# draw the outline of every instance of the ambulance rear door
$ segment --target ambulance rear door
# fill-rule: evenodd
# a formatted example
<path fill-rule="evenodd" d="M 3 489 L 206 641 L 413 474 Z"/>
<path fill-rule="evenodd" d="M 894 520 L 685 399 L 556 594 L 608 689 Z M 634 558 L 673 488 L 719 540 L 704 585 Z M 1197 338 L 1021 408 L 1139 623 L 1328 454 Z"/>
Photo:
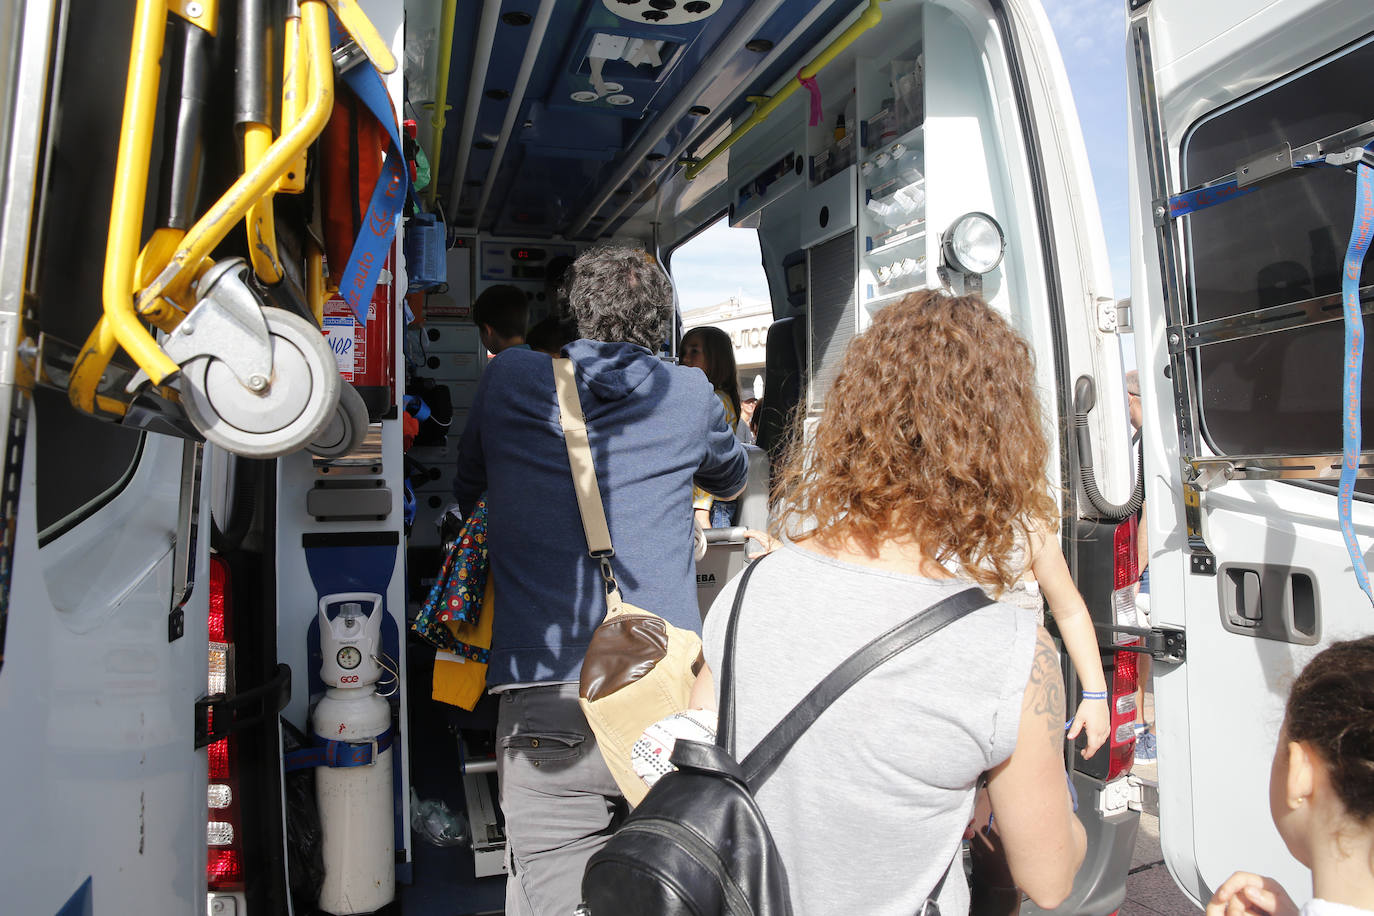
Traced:
<path fill-rule="evenodd" d="M 1342 281 L 1356 202 L 1356 175 L 1324 158 L 1368 143 L 1374 133 L 1374 7 L 1363 0 L 1127 0 L 1132 162 L 1133 303 L 1143 399 L 1150 590 L 1161 830 L 1165 861 L 1179 884 L 1200 903 L 1236 868 L 1275 875 L 1299 901 L 1310 895 L 1310 880 L 1285 848 L 1271 821 L 1267 801 L 1269 767 L 1291 679 L 1321 646 L 1374 631 L 1374 608 L 1357 583 L 1338 520 L 1344 343 Z M 1352 502 L 1353 527 L 1366 560 L 1374 546 L 1374 486 L 1365 478 Z M 1367 335 L 1374 270 L 1366 262 L 1359 308 Z M 1363 388 L 1364 428 L 1374 428 L 1374 392 Z"/>

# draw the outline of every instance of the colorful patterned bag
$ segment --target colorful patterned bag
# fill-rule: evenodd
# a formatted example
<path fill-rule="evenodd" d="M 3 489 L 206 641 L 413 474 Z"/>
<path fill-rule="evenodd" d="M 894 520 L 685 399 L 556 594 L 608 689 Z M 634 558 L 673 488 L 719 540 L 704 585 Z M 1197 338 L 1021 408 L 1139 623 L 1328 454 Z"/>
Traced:
<path fill-rule="evenodd" d="M 471 710 L 485 687 L 486 671 L 490 650 L 494 599 L 490 578 L 487 536 L 487 507 L 485 496 L 478 501 L 449 552 L 425 604 L 411 628 L 437 649 L 434 683 L 434 699 Z"/>

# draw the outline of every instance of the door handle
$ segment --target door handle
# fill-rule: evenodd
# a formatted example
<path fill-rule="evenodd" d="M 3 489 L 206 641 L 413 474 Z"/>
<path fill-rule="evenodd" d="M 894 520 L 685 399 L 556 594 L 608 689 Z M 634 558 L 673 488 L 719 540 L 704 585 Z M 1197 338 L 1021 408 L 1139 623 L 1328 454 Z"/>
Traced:
<path fill-rule="evenodd" d="M 1319 605 L 1314 576 L 1310 570 L 1269 564 L 1241 565 L 1223 563 L 1218 571 L 1219 608 L 1223 625 L 1228 631 L 1249 636 L 1304 645 L 1314 645 L 1319 637 Z"/>

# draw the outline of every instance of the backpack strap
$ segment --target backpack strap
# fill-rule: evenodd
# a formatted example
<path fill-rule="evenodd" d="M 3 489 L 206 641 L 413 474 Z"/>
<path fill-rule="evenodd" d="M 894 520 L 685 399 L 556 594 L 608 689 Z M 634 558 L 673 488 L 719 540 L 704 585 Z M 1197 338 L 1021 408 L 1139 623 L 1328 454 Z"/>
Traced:
<path fill-rule="evenodd" d="M 733 682 L 734 650 L 740 609 L 748 581 L 764 558 L 760 557 L 747 566 L 739 582 L 730 612 L 722 655 L 719 692 L 719 704 L 716 745 L 725 750 L 731 759 L 735 759 L 734 738 L 734 699 Z"/>
<path fill-rule="evenodd" d="M 968 614 L 993 602 L 980 588 L 971 587 L 946 598 L 876 638 L 852 654 L 814 688 L 767 734 L 741 763 L 747 786 L 753 793 L 773 773 L 785 754 L 826 708 L 873 669 Z M 733 648 L 741 596 L 747 580 L 742 579 L 735 600 L 727 633 L 722 672 L 721 733 L 725 741 L 733 742 L 733 693 L 730 679 Z"/>

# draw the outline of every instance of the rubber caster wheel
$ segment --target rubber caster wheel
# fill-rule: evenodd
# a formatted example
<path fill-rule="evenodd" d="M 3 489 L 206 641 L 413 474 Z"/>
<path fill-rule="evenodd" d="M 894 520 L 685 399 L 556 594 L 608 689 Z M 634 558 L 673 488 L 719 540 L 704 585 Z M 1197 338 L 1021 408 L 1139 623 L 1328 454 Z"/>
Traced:
<path fill-rule="evenodd" d="M 351 453 L 360 448 L 368 433 L 370 419 L 367 406 L 361 395 L 350 383 L 341 382 L 340 395 L 334 415 L 319 434 L 306 445 L 306 449 L 314 455 L 323 458 L 337 458 Z"/>
<path fill-rule="evenodd" d="M 309 320 L 273 307 L 263 311 L 272 343 L 273 374 L 261 392 L 246 387 L 223 362 L 209 355 L 192 359 L 181 367 L 180 388 L 183 406 L 191 422 L 210 442 L 235 454 L 255 458 L 274 458 L 294 452 L 317 438 L 335 417 L 342 382 L 334 354 L 318 328 Z"/>

